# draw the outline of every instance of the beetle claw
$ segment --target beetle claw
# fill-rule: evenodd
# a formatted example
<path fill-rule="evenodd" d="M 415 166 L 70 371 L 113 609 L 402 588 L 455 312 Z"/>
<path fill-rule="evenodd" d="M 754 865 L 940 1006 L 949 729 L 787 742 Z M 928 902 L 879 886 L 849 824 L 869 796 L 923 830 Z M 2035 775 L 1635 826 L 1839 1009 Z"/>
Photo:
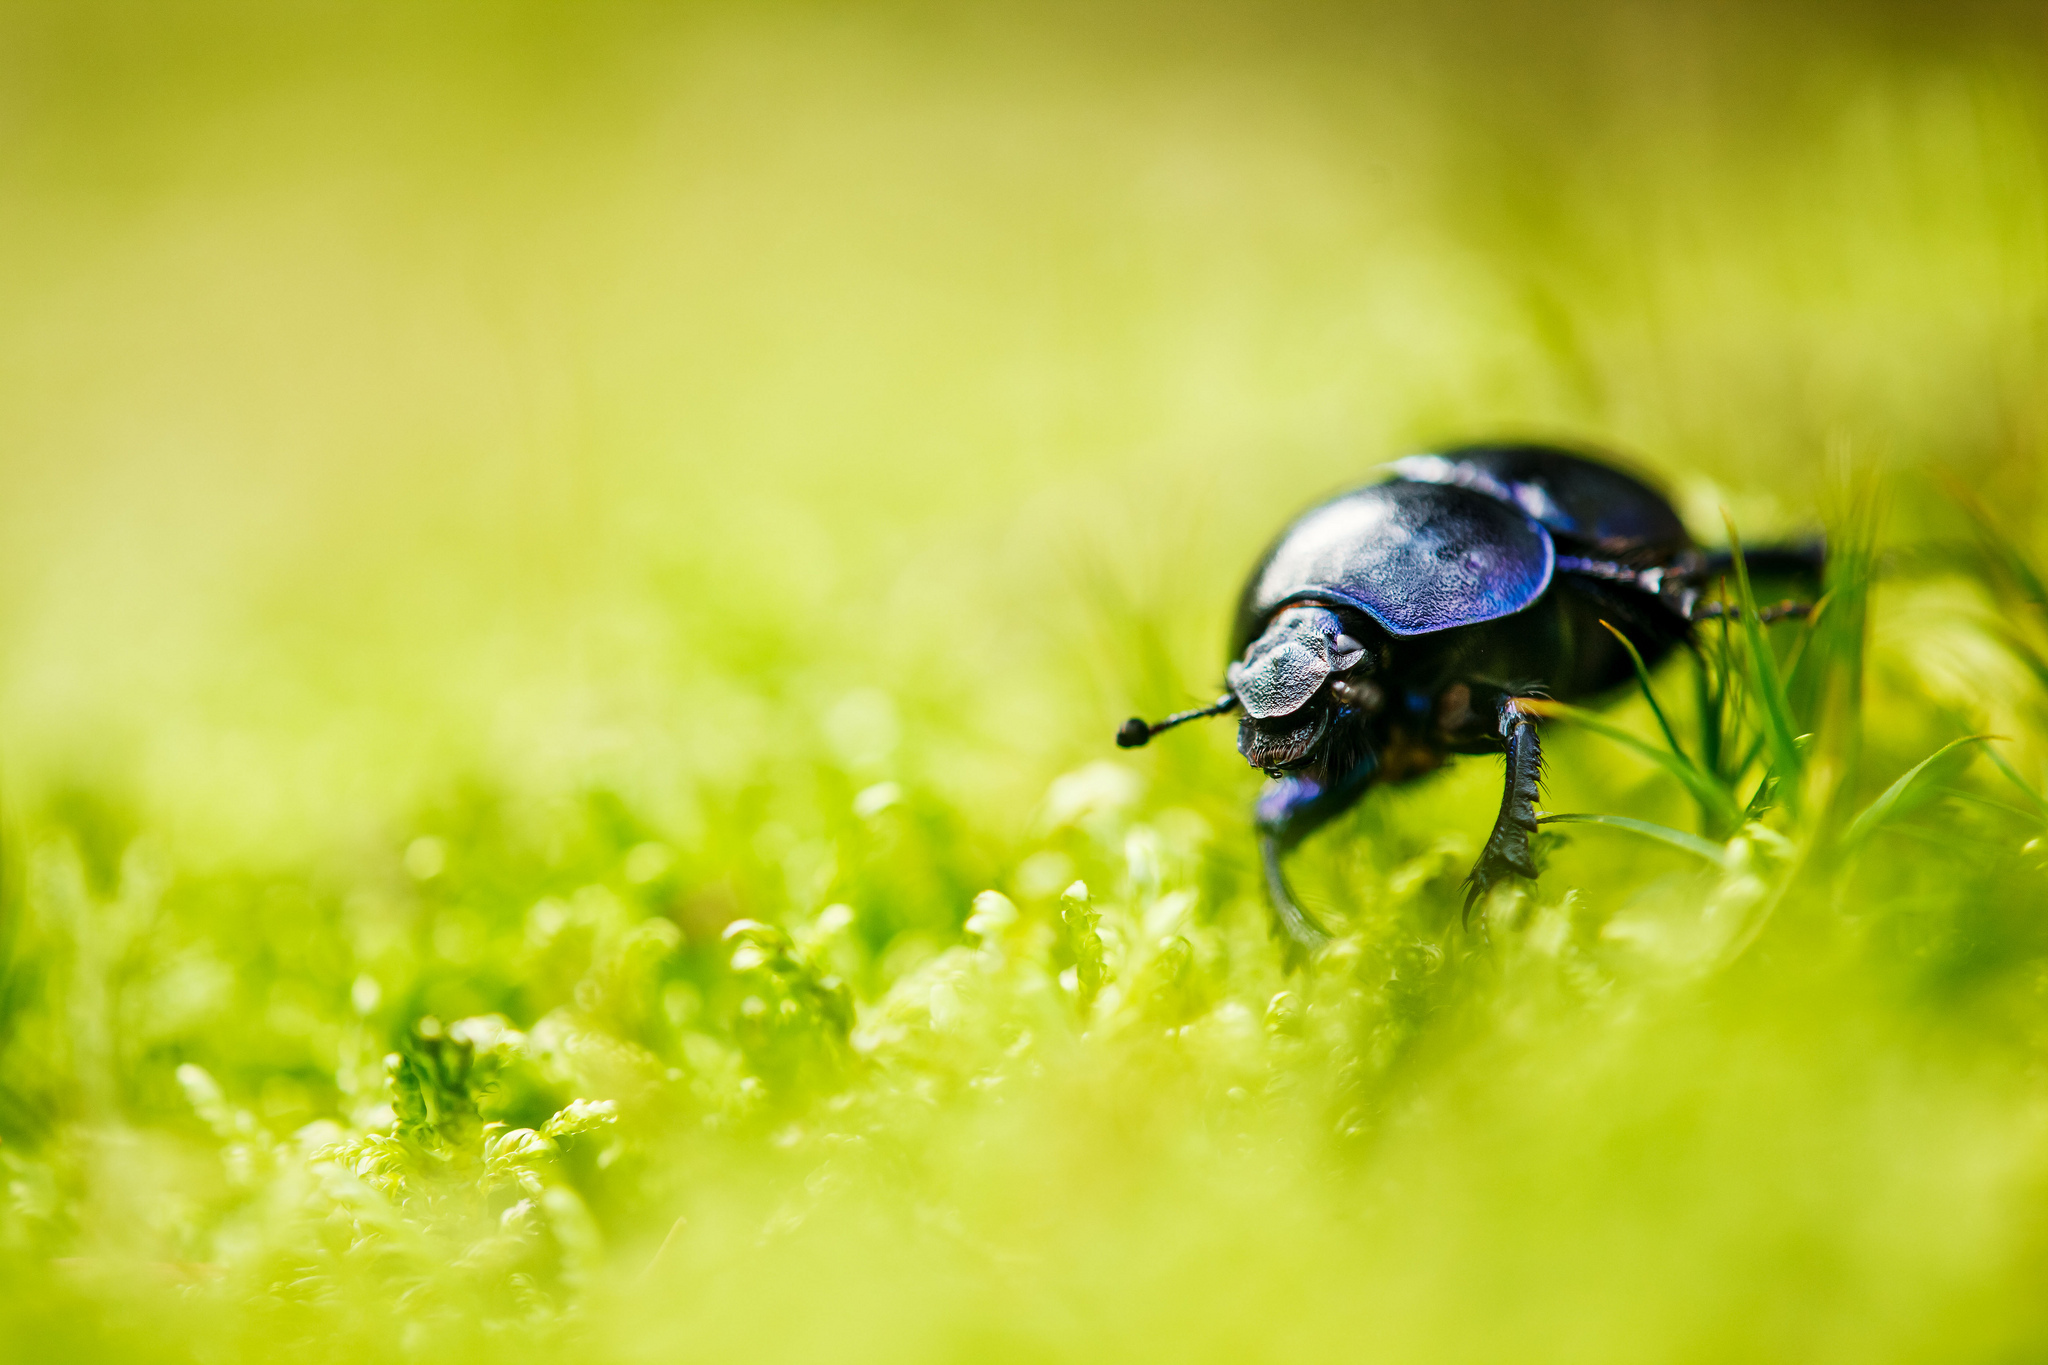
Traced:
<path fill-rule="evenodd" d="M 1497 883 L 1496 879 L 1476 866 L 1466 878 L 1464 896 L 1460 919 L 1461 928 L 1469 931 L 1472 927 L 1472 914 L 1474 907 L 1486 899 Z M 1482 918 L 1481 927 L 1485 933 L 1485 922 Z"/>

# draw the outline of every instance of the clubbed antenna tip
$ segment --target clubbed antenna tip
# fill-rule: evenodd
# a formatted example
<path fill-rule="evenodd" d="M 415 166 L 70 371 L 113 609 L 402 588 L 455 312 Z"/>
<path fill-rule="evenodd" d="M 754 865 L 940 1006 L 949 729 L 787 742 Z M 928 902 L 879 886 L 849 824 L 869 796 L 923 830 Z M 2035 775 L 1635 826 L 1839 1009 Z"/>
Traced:
<path fill-rule="evenodd" d="M 1212 705 L 1172 715 L 1157 723 L 1149 724 L 1141 718 L 1134 717 L 1126 721 L 1117 731 L 1116 742 L 1121 748 L 1132 748 L 1144 746 L 1156 734 L 1188 721 L 1225 713 L 1236 708 L 1239 703 L 1235 693 L 1227 693 Z"/>

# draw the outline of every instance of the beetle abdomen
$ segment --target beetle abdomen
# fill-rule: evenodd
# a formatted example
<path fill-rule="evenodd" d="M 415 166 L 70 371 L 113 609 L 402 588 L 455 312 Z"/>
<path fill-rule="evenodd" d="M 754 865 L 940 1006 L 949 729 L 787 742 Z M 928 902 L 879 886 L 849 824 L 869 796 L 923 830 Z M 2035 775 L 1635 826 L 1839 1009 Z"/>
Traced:
<path fill-rule="evenodd" d="M 1465 446 L 1438 453 L 1412 456 L 1395 462 L 1390 468 L 1402 480 L 1468 487 L 1521 508 L 1557 536 L 1622 557 L 1666 558 L 1692 545 L 1685 527 L 1666 497 L 1643 479 L 1615 466 L 1611 457 L 1600 459 L 1549 446 L 1505 443 Z"/>

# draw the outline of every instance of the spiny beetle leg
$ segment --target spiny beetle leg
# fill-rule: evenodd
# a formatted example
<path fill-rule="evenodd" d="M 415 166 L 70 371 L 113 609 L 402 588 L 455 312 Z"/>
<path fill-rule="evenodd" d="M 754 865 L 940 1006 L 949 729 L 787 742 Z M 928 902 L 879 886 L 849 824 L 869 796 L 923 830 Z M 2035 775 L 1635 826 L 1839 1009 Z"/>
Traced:
<path fill-rule="evenodd" d="M 1286 881 L 1282 865 L 1283 849 L 1278 838 L 1271 834 L 1261 834 L 1260 849 L 1276 933 L 1284 942 L 1285 965 L 1290 972 L 1330 941 L 1331 936 L 1316 919 L 1298 905 Z"/>
<path fill-rule="evenodd" d="M 1542 757 L 1540 739 L 1534 719 L 1512 696 L 1500 700 L 1499 729 L 1505 753 L 1505 784 L 1500 811 L 1482 853 L 1468 877 L 1461 921 L 1469 926 L 1472 909 L 1496 883 L 1511 874 L 1533 879 L 1537 875 L 1530 848 L 1530 838 L 1537 829 L 1536 804 L 1540 794 Z"/>
<path fill-rule="evenodd" d="M 1258 833 L 1267 889 L 1277 934 L 1285 940 L 1287 965 L 1291 969 L 1330 941 L 1331 935 L 1297 903 L 1285 878 L 1281 861 L 1304 837 L 1353 805 L 1368 787 L 1376 764 L 1365 758 L 1333 784 L 1326 785 L 1308 776 L 1292 774 L 1278 776 L 1261 792 L 1254 809 L 1254 822 Z"/>

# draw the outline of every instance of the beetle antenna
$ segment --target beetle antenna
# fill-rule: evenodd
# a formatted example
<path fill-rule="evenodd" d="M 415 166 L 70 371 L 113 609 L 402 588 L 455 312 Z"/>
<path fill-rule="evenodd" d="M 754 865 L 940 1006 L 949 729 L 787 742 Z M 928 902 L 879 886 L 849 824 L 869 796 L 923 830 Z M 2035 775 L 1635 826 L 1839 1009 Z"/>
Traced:
<path fill-rule="evenodd" d="M 1116 743 L 1123 748 L 1142 747 L 1155 735 L 1187 722 L 1229 712 L 1240 704 L 1235 692 L 1228 692 L 1212 705 L 1173 714 L 1156 723 L 1149 723 L 1138 717 L 1132 717 L 1118 729 Z"/>

